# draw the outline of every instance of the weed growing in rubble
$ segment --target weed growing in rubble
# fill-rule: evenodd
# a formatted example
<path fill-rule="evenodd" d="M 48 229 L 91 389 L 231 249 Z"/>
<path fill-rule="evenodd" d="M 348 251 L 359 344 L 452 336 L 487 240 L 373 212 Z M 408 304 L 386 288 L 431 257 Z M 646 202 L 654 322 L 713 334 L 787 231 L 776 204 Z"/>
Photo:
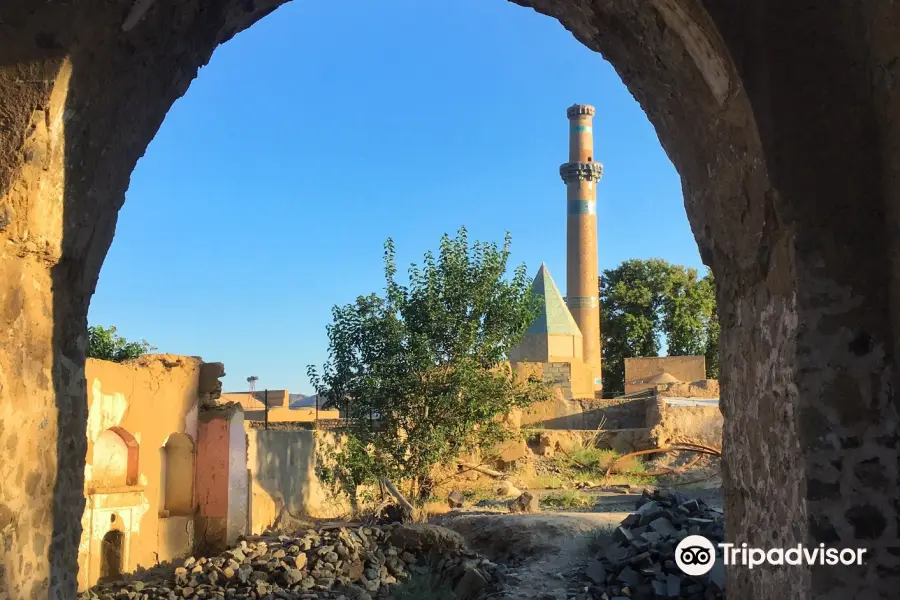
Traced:
<path fill-rule="evenodd" d="M 438 577 L 425 575 L 415 575 L 395 587 L 388 598 L 388 600 L 457 600 L 457 596 L 448 589 L 446 584 L 441 582 Z"/>
<path fill-rule="evenodd" d="M 533 487 L 540 489 L 563 489 L 566 485 L 565 481 L 558 475 L 540 475 L 533 478 Z"/>
<path fill-rule="evenodd" d="M 574 449 L 569 453 L 572 462 L 576 461 L 590 470 L 595 473 L 604 473 L 609 466 L 615 459 L 619 458 L 619 454 L 613 450 L 588 447 Z"/>
<path fill-rule="evenodd" d="M 535 479 L 536 487 L 547 489 L 560 489 L 566 487 L 567 483 L 590 483 L 597 486 L 602 483 L 617 484 L 650 485 L 655 482 L 655 478 L 646 476 L 647 466 L 639 458 L 631 458 L 617 464 L 617 473 L 611 475 L 608 483 L 605 478 L 607 470 L 612 463 L 621 456 L 614 450 L 584 447 L 554 456 L 551 463 L 557 474 L 541 476 Z"/>
<path fill-rule="evenodd" d="M 588 547 L 591 553 L 594 554 L 607 547 L 610 542 L 614 528 L 612 525 L 598 527 L 592 530 L 587 534 L 588 538 Z"/>
<path fill-rule="evenodd" d="M 593 507 L 594 502 L 590 496 L 579 492 L 571 491 L 562 491 L 548 494 L 540 499 L 540 503 L 542 507 L 553 509 L 581 509 Z"/>

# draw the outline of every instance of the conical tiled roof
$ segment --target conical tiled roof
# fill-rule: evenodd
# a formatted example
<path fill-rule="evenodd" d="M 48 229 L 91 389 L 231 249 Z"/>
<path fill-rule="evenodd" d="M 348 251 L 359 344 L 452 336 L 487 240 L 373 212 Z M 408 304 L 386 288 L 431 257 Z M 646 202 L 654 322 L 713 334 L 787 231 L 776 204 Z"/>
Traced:
<path fill-rule="evenodd" d="M 546 266 L 543 262 L 532 284 L 532 293 L 543 298 L 538 316 L 527 330 L 525 335 L 574 335 L 581 336 L 581 332 L 567 307 Z"/>

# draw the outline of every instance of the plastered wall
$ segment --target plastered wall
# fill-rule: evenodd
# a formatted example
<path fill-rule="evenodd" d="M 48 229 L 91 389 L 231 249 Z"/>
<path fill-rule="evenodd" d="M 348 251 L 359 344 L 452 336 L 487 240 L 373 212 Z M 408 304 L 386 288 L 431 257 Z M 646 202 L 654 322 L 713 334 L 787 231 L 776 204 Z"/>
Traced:
<path fill-rule="evenodd" d="M 345 499 L 335 495 L 319 481 L 316 475 L 317 445 L 325 449 L 337 443 L 337 437 L 331 432 L 300 430 L 269 430 L 247 427 L 248 464 L 251 481 L 251 533 L 261 533 L 275 522 L 284 511 L 293 517 L 335 518 L 346 514 L 350 508 Z"/>
<path fill-rule="evenodd" d="M 708 400 L 718 400 L 719 396 L 718 380 L 702 380 L 689 383 L 672 383 L 658 386 L 653 396 L 646 400 L 646 424 L 656 445 L 663 446 L 678 442 L 698 443 L 720 447 L 722 444 L 724 419 L 718 403 L 710 405 Z M 701 401 L 694 405 L 685 404 L 683 400 L 692 398 Z M 678 405 L 670 403 L 673 398 L 679 399 Z"/>
<path fill-rule="evenodd" d="M 180 434 L 188 439 L 181 437 L 178 459 L 183 481 L 175 482 L 180 487 L 193 488 L 192 469 L 184 469 L 184 460 L 190 460 L 197 434 L 198 406 L 198 377 L 202 363 L 199 359 L 170 355 L 149 355 L 124 364 L 88 359 L 85 369 L 88 395 L 87 451 L 85 473 L 85 489 L 86 505 L 82 520 L 83 531 L 78 554 L 80 590 L 92 585 L 109 565 L 104 563 L 104 538 L 115 543 L 120 545 L 121 565 L 114 566 L 128 572 L 139 566 L 148 566 L 191 551 L 193 537 L 192 516 L 182 514 L 170 515 L 165 512 L 167 443 L 171 436 Z"/>

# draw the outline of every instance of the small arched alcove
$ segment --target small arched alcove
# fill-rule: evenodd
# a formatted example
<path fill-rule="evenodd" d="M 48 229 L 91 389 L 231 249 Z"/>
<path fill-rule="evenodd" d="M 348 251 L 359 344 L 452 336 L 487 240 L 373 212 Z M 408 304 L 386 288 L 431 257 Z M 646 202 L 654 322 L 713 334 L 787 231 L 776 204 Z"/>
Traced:
<path fill-rule="evenodd" d="M 161 508 L 167 516 L 189 516 L 193 514 L 194 445 L 193 440 L 189 435 L 181 433 L 173 433 L 168 438 L 161 451 L 161 475 L 162 499 Z"/>
<path fill-rule="evenodd" d="M 125 541 L 125 534 L 121 531 L 113 529 L 107 532 L 104 536 L 101 542 L 101 553 L 100 576 L 101 581 L 116 578 L 124 573 Z"/>
<path fill-rule="evenodd" d="M 103 431 L 94 443 L 92 459 L 92 480 L 95 486 L 104 487 L 118 487 L 136 485 L 138 481 L 138 467 L 139 445 L 133 436 L 127 431 L 120 427 L 113 427 Z"/>

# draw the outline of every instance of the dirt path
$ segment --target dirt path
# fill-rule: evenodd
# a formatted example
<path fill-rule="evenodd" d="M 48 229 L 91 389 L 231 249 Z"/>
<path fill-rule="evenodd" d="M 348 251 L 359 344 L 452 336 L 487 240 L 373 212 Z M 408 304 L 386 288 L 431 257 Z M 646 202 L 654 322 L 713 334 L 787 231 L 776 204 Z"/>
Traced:
<path fill-rule="evenodd" d="M 598 528 L 606 529 L 617 526 L 628 512 L 546 512 L 537 514 L 459 513 L 445 515 L 439 523 L 462 534 L 473 547 L 493 560 L 510 566 L 506 590 L 500 598 L 511 600 L 563 600 L 572 595 L 566 592 L 573 589 L 576 576 L 583 569 L 585 560 L 590 554 L 588 548 Z"/>
<path fill-rule="evenodd" d="M 435 523 L 454 530 L 463 535 L 471 546 L 492 560 L 510 566 L 509 577 L 503 595 L 495 597 L 499 600 L 563 600 L 575 596 L 580 589 L 577 582 L 588 558 L 595 553 L 589 549 L 599 530 L 608 530 L 617 526 L 633 510 L 640 495 L 601 493 L 595 498 L 597 502 L 591 509 L 577 512 L 543 512 L 535 514 L 509 514 L 492 511 L 484 512 L 461 511 L 448 513 L 438 518 Z M 695 490 L 682 492 L 688 496 L 701 499 L 709 505 L 719 507 L 722 503 L 720 490 Z"/>

